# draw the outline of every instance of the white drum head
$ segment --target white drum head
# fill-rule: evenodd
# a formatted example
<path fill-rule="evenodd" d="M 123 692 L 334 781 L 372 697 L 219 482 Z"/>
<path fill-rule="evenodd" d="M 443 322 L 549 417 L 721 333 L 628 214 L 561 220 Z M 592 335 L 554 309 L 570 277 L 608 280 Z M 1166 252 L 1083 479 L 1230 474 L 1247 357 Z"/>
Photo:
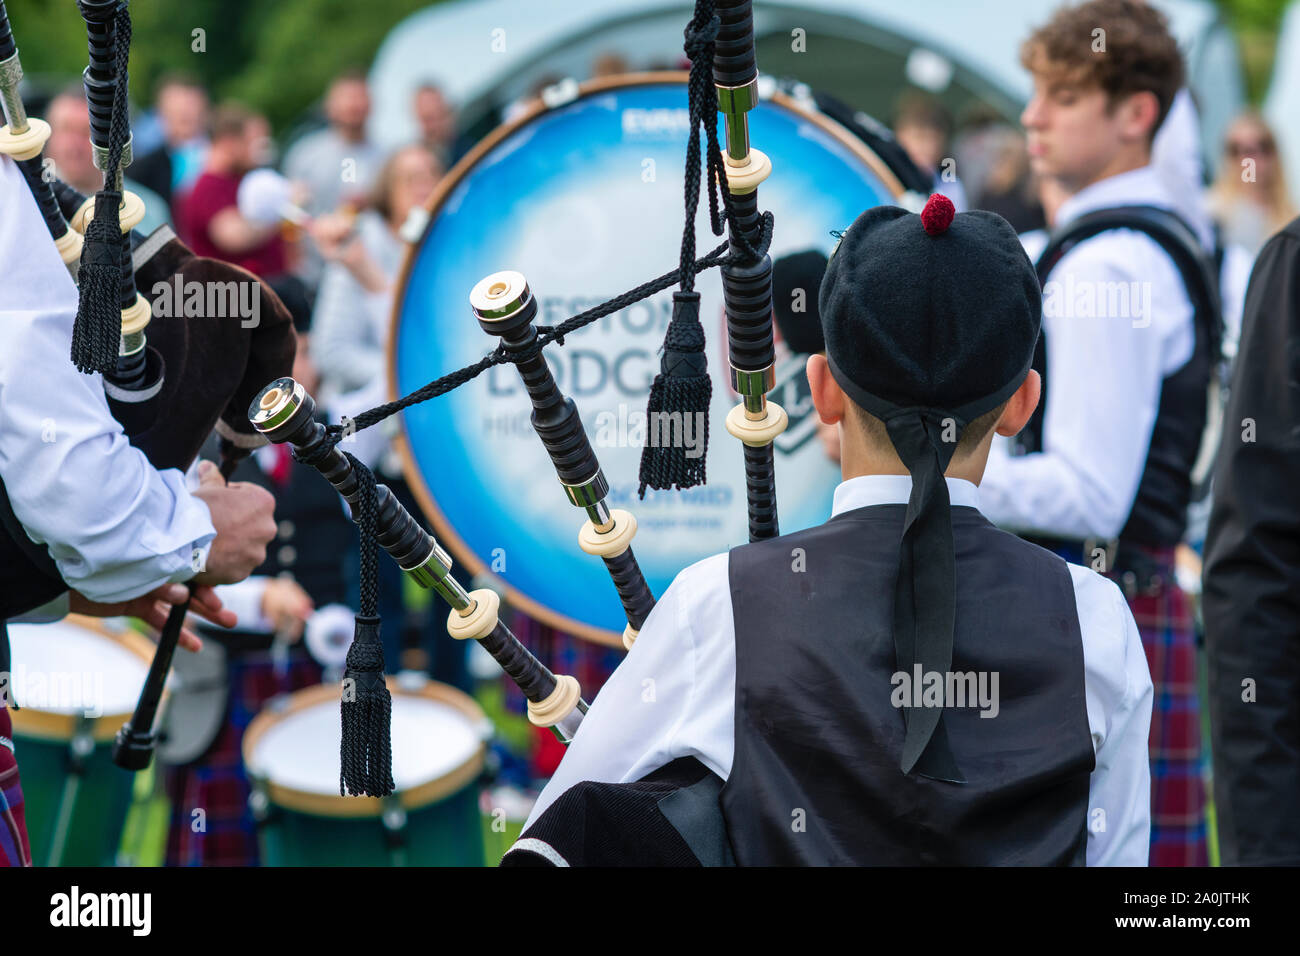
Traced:
<path fill-rule="evenodd" d="M 128 715 L 133 712 L 151 663 L 140 645 L 145 639 L 133 634 L 112 635 L 95 624 L 70 617 L 51 624 L 9 624 L 8 629 L 11 651 L 11 690 L 20 708 L 59 714 L 97 717 L 107 715 Z"/>
<path fill-rule="evenodd" d="M 338 697 L 293 710 L 276 720 L 258 739 L 249 758 L 249 772 L 266 780 L 273 785 L 325 796 L 339 796 L 341 717 Z M 466 714 L 446 703 L 423 696 L 394 693 L 391 728 L 394 785 L 397 791 L 411 790 L 444 777 L 468 761 L 482 745 L 479 729 Z"/>

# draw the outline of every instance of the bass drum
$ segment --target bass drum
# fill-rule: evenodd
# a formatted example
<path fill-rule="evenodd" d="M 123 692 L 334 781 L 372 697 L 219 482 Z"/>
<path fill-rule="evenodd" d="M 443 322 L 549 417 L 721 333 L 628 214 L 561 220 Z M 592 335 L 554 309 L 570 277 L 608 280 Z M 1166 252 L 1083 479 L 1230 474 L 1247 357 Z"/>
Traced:
<path fill-rule="evenodd" d="M 566 103 L 537 107 L 483 139 L 444 179 L 428 204 L 429 220 L 402 267 L 389 339 L 390 390 L 395 397 L 481 358 L 496 345 L 480 328 L 469 307 L 469 291 L 486 274 L 505 269 L 523 272 L 539 302 L 538 323 L 552 325 L 675 267 L 682 233 L 685 148 L 689 125 L 686 73 L 656 73 L 590 82 Z M 585 516 L 570 505 L 529 419 L 531 407 L 513 366 L 496 367 L 453 392 L 404 411 L 399 444 L 409 482 L 440 540 L 475 574 L 489 573 L 513 605 L 553 628 L 620 647 L 624 613 L 603 563 L 578 549 L 576 536 Z M 575 332 L 545 354 L 560 388 L 575 400 L 610 485 L 609 504 L 633 511 L 640 526 L 633 547 L 653 593 L 659 596 L 683 567 L 748 540 L 742 447 L 725 432 L 724 419 L 737 400 L 730 388 L 720 274 L 713 268 L 696 279 L 714 384 L 708 426 L 712 439 L 705 487 L 637 496 L 646 402 L 671 312 L 672 288 Z M 904 190 L 890 169 L 858 138 L 821 113 L 778 92 L 750 113 L 751 142 L 771 158 L 774 171 L 760 189 L 760 205 L 776 217 L 771 258 L 811 248 L 829 254 L 841 232 L 866 208 L 897 202 Z M 775 444 L 781 530 L 795 531 L 827 519 L 840 473 L 815 438 L 814 415 L 799 361 L 771 394 L 790 414 L 790 428 Z M 696 225 L 698 255 L 716 247 L 703 197 Z"/>
<path fill-rule="evenodd" d="M 339 795 L 339 685 L 317 685 L 272 702 L 248 726 L 241 749 L 252 787 L 251 806 L 259 824 L 259 842 L 265 866 L 484 866 L 484 828 L 477 795 L 492 726 L 474 700 L 457 689 L 431 681 L 402 682 L 390 676 L 387 682 L 392 698 L 391 734 L 395 793 L 385 799 Z"/>
<path fill-rule="evenodd" d="M 112 741 L 124 722 L 130 719 L 149 668 L 155 644 L 133 631 L 112 632 L 97 619 L 72 615 L 51 624 L 8 624 L 13 666 L 9 681 L 19 708 L 11 713 L 16 756 L 20 766 L 33 864 L 45 866 L 105 866 L 115 864 L 130 805 L 134 774 L 116 768 L 111 759 Z"/>

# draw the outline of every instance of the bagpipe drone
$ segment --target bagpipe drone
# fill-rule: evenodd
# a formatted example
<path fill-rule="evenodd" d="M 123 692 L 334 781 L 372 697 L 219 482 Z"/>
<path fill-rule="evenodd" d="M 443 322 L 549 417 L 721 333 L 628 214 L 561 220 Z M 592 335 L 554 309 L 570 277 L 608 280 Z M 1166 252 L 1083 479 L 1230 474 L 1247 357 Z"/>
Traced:
<path fill-rule="evenodd" d="M 23 73 L 7 15 L 0 0 L 0 98 L 7 126 L 0 128 L 0 151 L 14 157 L 38 205 L 50 235 L 79 285 L 79 306 L 72 338 L 71 361 L 84 373 L 101 372 L 108 406 L 130 440 L 156 468 L 188 469 L 214 427 L 221 438 L 221 472 L 228 478 L 240 460 L 264 441 L 248 421 L 245 409 L 264 381 L 291 371 L 296 345 L 290 314 L 274 292 L 249 272 L 218 260 L 195 256 L 166 225 L 145 237 L 134 229 L 146 212 L 140 198 L 123 189 L 123 171 L 132 159 L 127 100 L 130 18 L 125 0 L 77 0 L 87 30 L 89 62 L 84 74 L 95 165 L 104 173 L 104 188 L 89 200 L 51 174 L 41 156 L 51 127 L 27 116 L 18 88 Z M 187 605 L 177 605 L 170 614 L 132 721 L 123 727 L 114 747 L 114 762 L 136 771 L 148 765 L 157 739 L 153 725 Z M 172 292 L 181 281 L 205 285 L 256 284 L 257 323 L 209 315 L 152 322 L 151 303 Z M 2 503 L 11 538 L 57 593 L 63 585 L 45 549 L 32 544 L 15 524 L 6 496 Z M 6 608 L 12 614 L 27 608 Z"/>

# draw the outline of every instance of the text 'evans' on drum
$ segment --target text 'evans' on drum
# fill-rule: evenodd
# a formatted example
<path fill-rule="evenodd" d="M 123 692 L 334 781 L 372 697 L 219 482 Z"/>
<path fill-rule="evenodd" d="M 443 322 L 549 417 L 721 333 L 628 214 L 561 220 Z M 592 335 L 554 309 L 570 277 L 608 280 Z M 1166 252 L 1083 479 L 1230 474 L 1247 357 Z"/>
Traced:
<path fill-rule="evenodd" d="M 502 270 L 523 272 L 539 302 L 538 324 L 552 325 L 675 267 L 682 233 L 684 154 L 690 124 L 684 73 L 634 75 L 584 84 L 575 100 L 552 108 L 538 107 L 487 137 L 451 171 L 429 202 L 430 221 L 404 264 L 389 337 L 390 389 L 403 396 L 438 376 L 481 359 L 493 347 L 470 311 L 468 293 L 483 276 Z M 494 573 L 511 604 L 563 630 L 620 647 L 625 614 L 601 562 L 577 548 L 575 517 L 529 418 L 531 406 L 513 367 L 498 367 L 450 393 L 403 412 L 405 472 L 438 536 L 472 573 Z M 611 487 L 608 504 L 634 511 L 640 526 L 633 547 L 652 591 L 659 596 L 683 567 L 747 540 L 744 462 L 739 446 L 728 440 L 724 421 L 737 399 L 730 389 L 720 276 L 716 268 L 697 277 L 713 382 L 707 485 L 682 492 L 648 492 L 644 502 L 636 499 L 642 445 L 665 440 L 698 450 L 703 423 L 671 421 L 647 428 L 646 403 L 672 307 L 672 288 L 573 333 L 545 353 L 561 391 L 574 399 Z M 761 207 L 775 214 L 772 258 L 811 248 L 829 254 L 841 232 L 866 208 L 896 201 L 903 189 L 879 157 L 835 122 L 778 92 L 749 114 L 752 141 L 772 159 L 773 173 L 762 185 Z M 778 382 L 770 396 L 790 413 L 790 425 L 775 449 L 782 530 L 794 531 L 827 518 L 840 473 L 817 442 L 802 359 L 791 360 L 778 344 Z M 719 244 L 708 226 L 708 202 L 701 201 L 697 222 L 698 255 Z"/>
<path fill-rule="evenodd" d="M 123 723 L 130 718 L 148 670 L 155 645 L 132 631 L 113 632 L 97 619 L 71 615 L 58 622 L 43 625 L 9 624 L 12 666 L 9 689 L 20 708 L 11 714 L 24 795 L 24 804 L 33 862 L 37 865 L 102 866 L 114 864 L 129 807 L 134 776 L 111 763 L 111 742 Z"/>
<path fill-rule="evenodd" d="M 264 709 L 248 727 L 243 743 L 243 756 L 253 790 L 252 798 L 264 866 L 484 865 L 484 852 L 477 784 L 483 769 L 490 723 L 473 699 L 457 689 L 430 680 L 411 687 L 389 676 L 394 794 L 387 798 L 339 796 L 340 685 L 320 685 L 297 692 Z"/>

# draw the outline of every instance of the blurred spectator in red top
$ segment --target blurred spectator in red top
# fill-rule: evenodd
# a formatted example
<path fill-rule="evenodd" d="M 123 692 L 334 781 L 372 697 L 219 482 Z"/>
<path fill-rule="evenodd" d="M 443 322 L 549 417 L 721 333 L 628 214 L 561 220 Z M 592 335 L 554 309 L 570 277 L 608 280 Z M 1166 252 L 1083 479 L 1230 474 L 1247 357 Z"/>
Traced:
<path fill-rule="evenodd" d="M 269 157 L 269 125 L 265 119 L 241 106 L 232 104 L 220 107 L 213 116 L 211 144 L 205 166 L 190 192 L 178 203 L 177 216 L 182 237 L 196 254 L 224 260 L 245 268 L 264 279 L 286 272 L 288 251 L 278 224 L 260 226 L 241 215 L 237 206 L 238 187 L 245 174 L 263 164 Z"/>

